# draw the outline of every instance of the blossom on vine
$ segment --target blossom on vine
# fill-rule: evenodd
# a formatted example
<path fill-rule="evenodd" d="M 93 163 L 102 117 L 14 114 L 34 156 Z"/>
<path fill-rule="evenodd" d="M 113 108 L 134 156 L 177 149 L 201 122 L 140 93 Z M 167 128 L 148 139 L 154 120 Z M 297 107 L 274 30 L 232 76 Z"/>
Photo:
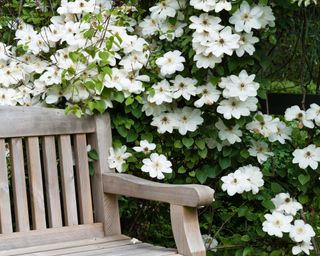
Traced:
<path fill-rule="evenodd" d="M 165 76 L 174 74 L 177 71 L 182 71 L 184 68 L 183 62 L 184 64 L 185 60 L 185 59 L 182 55 L 181 57 L 182 53 L 178 50 L 173 50 L 175 51 L 170 51 L 164 54 L 164 56 L 157 59 L 156 62 L 160 69 L 161 75 Z"/>
<path fill-rule="evenodd" d="M 239 168 L 238 170 L 241 172 L 248 181 L 249 183 L 249 188 L 248 188 L 244 191 L 250 191 L 254 194 L 257 194 L 262 186 L 264 185 L 263 175 L 259 168 L 250 164 Z"/>
<path fill-rule="evenodd" d="M 230 17 L 229 21 L 230 23 L 235 25 L 235 28 L 236 32 L 240 32 L 245 31 L 246 33 L 250 33 L 252 29 L 259 29 L 263 26 L 259 20 L 263 13 L 263 10 L 257 6 L 252 7 L 245 1 L 244 0 L 241 4 L 239 9 Z"/>
<path fill-rule="evenodd" d="M 268 140 L 271 142 L 273 142 L 277 141 L 281 143 L 281 144 L 285 144 L 286 140 L 291 140 L 292 128 L 287 126 L 285 123 L 279 120 L 277 123 L 277 131 L 273 133 L 272 133 L 268 136 Z"/>
<path fill-rule="evenodd" d="M 199 16 L 200 17 L 195 16 L 191 16 L 190 19 L 191 23 L 192 22 L 189 26 L 190 29 L 194 29 L 198 34 L 205 32 L 209 34 L 209 35 L 215 31 L 219 31 L 219 30 L 223 29 L 223 26 L 220 24 L 221 20 L 219 17 L 213 16 L 206 13 L 204 13 Z M 194 34 L 194 38 L 196 34 Z"/>
<path fill-rule="evenodd" d="M 240 119 L 240 117 L 245 116 L 249 116 L 252 111 L 256 111 L 257 110 L 257 106 L 258 100 L 256 97 L 249 97 L 246 101 L 242 101 L 237 97 L 230 97 L 230 98 L 222 100 L 217 108 L 217 112 L 221 114 L 223 114 L 224 119 L 229 119 L 233 118 Z"/>
<path fill-rule="evenodd" d="M 238 170 L 233 173 L 228 174 L 227 176 L 223 176 L 221 179 L 221 180 L 223 183 L 221 187 L 223 191 L 227 191 L 228 196 L 232 196 L 236 194 L 236 193 L 241 194 L 245 191 L 249 191 L 250 189 L 250 184 L 246 176 L 239 170 Z"/>
<path fill-rule="evenodd" d="M 254 120 L 246 124 L 246 129 L 252 132 L 260 134 L 266 138 L 278 132 L 278 128 L 277 128 L 279 120 L 279 118 L 273 118 L 271 115 L 263 114 L 259 112 L 255 115 Z"/>
<path fill-rule="evenodd" d="M 207 84 L 202 86 L 197 87 L 197 92 L 198 96 L 200 93 L 201 97 L 198 100 L 194 102 L 194 104 L 197 108 L 201 108 L 204 105 L 211 105 L 216 102 L 217 102 L 220 97 L 221 93 L 216 87 L 210 83 Z"/>
<path fill-rule="evenodd" d="M 283 233 L 289 233 L 291 230 L 291 223 L 293 219 L 294 218 L 290 215 L 285 215 L 279 212 L 274 211 L 272 214 L 265 214 L 264 216 L 266 220 L 263 223 L 263 231 L 267 233 L 271 236 L 283 237 Z"/>
<path fill-rule="evenodd" d="M 314 124 L 310 115 L 309 117 L 306 112 L 303 110 L 301 110 L 299 106 L 296 105 L 286 109 L 285 114 L 285 119 L 288 121 L 298 120 L 299 122 L 299 126 L 302 128 L 304 126 L 308 128 L 314 128 Z"/>
<path fill-rule="evenodd" d="M 250 75 L 249 76 L 246 70 L 242 70 L 237 77 L 235 74 L 225 78 L 219 83 L 219 87 L 223 88 L 223 96 L 226 98 L 233 97 L 237 97 L 242 101 L 246 101 L 249 97 L 253 97 L 257 96 L 257 92 L 260 86 L 258 82 L 254 82 L 255 76 L 254 74 Z"/>
<path fill-rule="evenodd" d="M 219 130 L 218 135 L 221 141 L 227 140 L 230 144 L 233 144 L 237 142 L 241 142 L 242 131 L 240 129 L 239 125 L 237 124 L 233 126 L 226 126 L 222 120 L 220 118 L 217 123 L 216 122 L 215 127 Z"/>
<path fill-rule="evenodd" d="M 17 92 L 14 89 L 10 88 L 0 88 L 0 105 L 6 105 L 13 106 L 17 104 L 16 95 Z"/>
<path fill-rule="evenodd" d="M 312 245 L 311 241 L 306 242 L 304 241 L 300 243 L 299 243 L 296 245 L 292 247 L 292 253 L 293 255 L 297 255 L 301 253 L 302 252 L 307 253 L 305 254 L 310 255 L 310 250 L 312 250 L 315 248 Z"/>
<path fill-rule="evenodd" d="M 311 120 L 315 120 L 314 121 L 317 126 L 320 126 L 320 106 L 318 104 L 314 103 L 310 105 L 310 107 L 306 112 L 307 118 Z"/>
<path fill-rule="evenodd" d="M 292 162 L 299 165 L 300 168 L 305 169 L 310 166 L 313 170 L 316 170 L 318 168 L 318 164 L 320 161 L 320 148 L 315 146 L 314 144 L 310 144 L 310 145 L 302 149 L 296 149 L 293 153 L 294 158 Z"/>
<path fill-rule="evenodd" d="M 307 224 L 302 220 L 295 220 L 293 225 L 290 231 L 289 235 L 292 240 L 296 242 L 310 242 L 312 237 L 316 236 L 315 235 L 315 233 L 311 225 Z"/>
<path fill-rule="evenodd" d="M 258 41 L 259 43 L 259 38 L 253 36 L 253 32 L 247 33 L 243 33 L 245 32 L 241 33 L 240 32 L 239 48 L 236 49 L 236 54 L 238 57 L 242 57 L 246 52 L 250 55 L 254 55 L 253 54 L 255 51 L 254 43 L 255 45 Z"/>
<path fill-rule="evenodd" d="M 154 6 L 150 7 L 151 15 L 152 18 L 154 18 L 162 20 L 166 19 L 168 17 L 174 17 L 176 14 L 177 10 L 181 9 L 180 8 L 178 0 L 162 0 Z"/>
<path fill-rule="evenodd" d="M 111 148 L 110 147 L 109 152 L 108 163 L 110 168 L 115 168 L 119 173 L 123 172 L 123 165 L 125 164 L 125 160 L 131 156 L 132 154 L 127 152 L 127 147 L 125 146 L 120 147 L 122 148 L 115 148 L 117 149 Z"/>
<path fill-rule="evenodd" d="M 274 155 L 273 152 L 270 152 L 268 146 L 268 144 L 262 141 L 255 141 L 253 140 L 252 139 L 250 149 L 249 147 L 248 151 L 251 156 L 257 157 L 258 162 L 261 164 L 263 164 L 269 157 Z"/>
<path fill-rule="evenodd" d="M 201 125 L 204 121 L 204 120 L 201 116 L 201 112 L 200 110 L 185 106 L 183 109 L 176 109 L 174 113 L 176 117 L 177 123 L 176 121 L 177 128 L 180 134 L 185 136 L 187 132 L 190 131 L 192 132 L 196 130 L 200 124 Z"/>
<path fill-rule="evenodd" d="M 148 140 L 141 140 L 139 144 L 139 146 L 133 147 L 133 151 L 134 150 L 137 152 L 142 152 L 146 154 L 151 152 L 152 151 L 156 148 L 156 144 L 152 143 L 149 143 Z"/>
<path fill-rule="evenodd" d="M 167 80 L 163 80 L 152 86 L 153 90 L 154 88 L 154 93 L 151 97 L 150 93 L 147 98 L 150 103 L 154 103 L 158 105 L 160 105 L 166 102 L 168 103 L 172 102 L 173 98 L 172 92 L 172 88 Z"/>
<path fill-rule="evenodd" d="M 173 83 L 172 93 L 174 93 L 172 95 L 174 99 L 178 99 L 178 98 L 182 97 L 187 100 L 190 100 L 191 96 L 195 96 L 197 93 L 197 87 L 194 86 L 197 84 L 197 81 L 198 80 L 187 77 L 182 77 L 181 75 L 177 75 L 174 80 L 169 81 L 172 83 Z"/>
<path fill-rule="evenodd" d="M 157 128 L 157 132 L 161 134 L 165 133 L 166 132 L 172 133 L 174 128 L 177 126 L 176 122 L 177 124 L 176 116 L 172 113 L 161 113 L 160 115 L 156 116 L 154 116 L 152 121 L 151 124 L 152 126 L 156 126 Z"/>
<path fill-rule="evenodd" d="M 160 155 L 157 153 L 151 153 L 150 158 L 142 159 L 143 165 L 140 169 L 144 172 L 150 173 L 149 174 L 151 178 L 164 179 L 164 177 L 165 177 L 163 173 L 172 173 L 172 167 L 171 169 L 172 163 L 168 161 L 165 155 Z"/>
<path fill-rule="evenodd" d="M 295 216 L 299 210 L 303 209 L 302 205 L 293 198 L 290 197 L 289 193 L 279 193 L 273 198 L 271 200 L 275 206 L 274 212 L 275 211 L 281 212 L 288 215 L 290 215 Z"/>

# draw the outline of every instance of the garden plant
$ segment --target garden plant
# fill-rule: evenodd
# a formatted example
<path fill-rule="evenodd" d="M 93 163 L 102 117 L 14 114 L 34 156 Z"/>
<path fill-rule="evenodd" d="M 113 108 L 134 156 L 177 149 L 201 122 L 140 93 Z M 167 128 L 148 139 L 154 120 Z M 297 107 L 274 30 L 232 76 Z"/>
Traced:
<path fill-rule="evenodd" d="M 307 93 L 320 93 L 320 81 L 320 8 L 316 0 L 255 0 L 174 0 L 152 1 L 126 0 L 61 0 L 0 0 L 0 105 L 19 105 L 64 108 L 67 113 L 79 117 L 107 112 L 111 115 L 114 141 L 108 156 L 99 156 L 88 144 L 88 155 L 93 160 L 103 157 L 108 159 L 110 167 L 118 171 L 165 182 L 183 184 L 196 183 L 207 184 L 215 190 L 215 200 L 210 207 L 199 209 L 201 229 L 209 255 L 272 255 L 320 255 L 320 106 L 315 103 L 307 105 L 304 100 Z M 173 241 L 169 218 L 159 218 L 158 212 L 167 212 L 166 206 L 121 198 L 121 208 L 124 228 L 128 234 L 163 245 L 172 246 Z M 265 99 L 268 91 L 301 93 L 301 104 L 289 107 L 283 115 L 273 115 L 261 112 L 261 100 Z M 144 219 L 144 225 L 135 225 L 137 218 Z"/>

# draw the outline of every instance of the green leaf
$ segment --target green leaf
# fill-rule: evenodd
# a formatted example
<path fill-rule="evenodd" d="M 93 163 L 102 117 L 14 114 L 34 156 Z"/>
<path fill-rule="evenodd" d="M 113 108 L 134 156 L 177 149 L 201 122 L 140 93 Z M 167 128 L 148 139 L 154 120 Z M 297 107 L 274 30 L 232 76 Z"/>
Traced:
<path fill-rule="evenodd" d="M 244 206 L 239 207 L 238 212 L 238 216 L 241 217 L 246 216 L 246 215 L 249 211 L 248 207 L 244 205 Z"/>
<path fill-rule="evenodd" d="M 95 160 L 99 160 L 99 157 L 97 151 L 95 149 L 91 149 L 88 153 L 89 158 Z"/>
<path fill-rule="evenodd" d="M 310 176 L 308 175 L 300 174 L 298 177 L 298 179 L 301 185 L 304 185 L 310 181 Z"/>
<path fill-rule="evenodd" d="M 189 138 L 185 137 L 182 139 L 183 146 L 184 145 L 188 148 L 190 148 L 193 144 L 194 143 L 194 139 L 193 138 Z"/>
<path fill-rule="evenodd" d="M 185 167 L 182 166 L 178 168 L 178 173 L 182 174 L 186 173 L 186 171 Z"/>
<path fill-rule="evenodd" d="M 174 143 L 174 147 L 179 149 L 183 147 L 183 145 L 181 141 L 180 140 L 176 140 Z"/>
<path fill-rule="evenodd" d="M 223 168 L 223 170 L 226 169 L 231 166 L 231 159 L 229 158 L 222 158 L 220 159 L 219 160 L 219 164 L 222 170 Z"/>
<path fill-rule="evenodd" d="M 310 198 L 306 195 L 299 195 L 298 200 L 301 204 L 305 204 L 308 203 L 309 199 Z"/>
<path fill-rule="evenodd" d="M 128 97 L 125 102 L 126 107 L 127 106 L 131 105 L 134 101 L 135 100 L 131 97 Z"/>
<path fill-rule="evenodd" d="M 197 147 L 201 150 L 205 149 L 205 142 L 202 140 L 197 139 L 196 141 L 195 139 L 195 143 Z"/>
<path fill-rule="evenodd" d="M 244 235 L 241 237 L 241 241 L 247 242 L 251 240 L 249 236 L 248 235 Z"/>
<path fill-rule="evenodd" d="M 271 188 L 272 192 L 276 193 L 277 194 L 284 191 L 283 187 L 277 183 L 273 182 L 271 184 Z"/>
<path fill-rule="evenodd" d="M 262 204 L 266 209 L 271 210 L 271 209 L 275 209 L 275 206 L 271 200 L 264 200 L 263 202 L 262 200 Z"/>
<path fill-rule="evenodd" d="M 117 130 L 120 135 L 125 138 L 126 138 L 128 134 L 128 130 L 124 127 L 123 126 L 119 126 L 118 128 L 117 126 Z"/>

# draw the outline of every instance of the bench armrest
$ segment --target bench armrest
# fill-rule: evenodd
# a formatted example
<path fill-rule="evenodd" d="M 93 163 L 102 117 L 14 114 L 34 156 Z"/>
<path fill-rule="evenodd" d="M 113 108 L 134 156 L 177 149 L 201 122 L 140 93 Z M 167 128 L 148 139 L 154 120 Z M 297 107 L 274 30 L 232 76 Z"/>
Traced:
<path fill-rule="evenodd" d="M 214 190 L 206 186 L 200 185 L 175 185 L 159 183 L 150 181 L 130 175 L 126 174 L 104 173 L 103 176 L 103 188 L 105 193 L 121 195 L 138 198 L 169 203 L 175 205 L 193 207 L 197 207 L 211 204 L 214 199 Z"/>

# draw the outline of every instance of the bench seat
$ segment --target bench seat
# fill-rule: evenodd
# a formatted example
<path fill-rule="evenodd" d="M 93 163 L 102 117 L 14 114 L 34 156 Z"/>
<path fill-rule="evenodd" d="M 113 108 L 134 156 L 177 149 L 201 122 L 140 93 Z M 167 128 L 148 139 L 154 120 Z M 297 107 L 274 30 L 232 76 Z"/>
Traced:
<path fill-rule="evenodd" d="M 140 242 L 137 242 L 125 236 L 118 235 L 104 238 L 95 238 L 76 241 L 59 243 L 47 245 L 42 245 L 11 250 L 4 251 L 0 252 L 0 256 L 65 256 L 114 256 L 127 255 L 164 256 L 178 256 L 176 250 L 164 248 Z"/>

